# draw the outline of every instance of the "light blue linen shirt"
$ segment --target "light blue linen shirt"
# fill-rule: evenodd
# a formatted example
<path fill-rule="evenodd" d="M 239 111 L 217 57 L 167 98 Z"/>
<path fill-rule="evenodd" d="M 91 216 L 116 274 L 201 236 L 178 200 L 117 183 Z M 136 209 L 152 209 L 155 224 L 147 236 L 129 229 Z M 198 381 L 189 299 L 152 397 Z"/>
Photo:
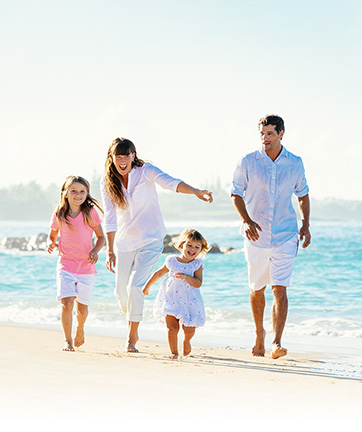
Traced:
<path fill-rule="evenodd" d="M 267 248 L 280 246 L 298 233 L 298 227 L 296 213 L 292 204 L 292 195 L 294 194 L 298 197 L 302 197 L 308 194 L 309 190 L 305 176 L 304 166 L 301 158 L 287 151 L 283 145 L 281 152 L 276 160 L 272 161 L 263 149 L 248 154 L 239 161 L 234 174 L 231 194 L 240 196 L 244 199 L 249 216 L 255 222 L 259 224 L 263 231 L 259 233 L 259 240 L 249 242 L 258 247 Z M 246 238 L 243 223 L 240 232 Z"/>

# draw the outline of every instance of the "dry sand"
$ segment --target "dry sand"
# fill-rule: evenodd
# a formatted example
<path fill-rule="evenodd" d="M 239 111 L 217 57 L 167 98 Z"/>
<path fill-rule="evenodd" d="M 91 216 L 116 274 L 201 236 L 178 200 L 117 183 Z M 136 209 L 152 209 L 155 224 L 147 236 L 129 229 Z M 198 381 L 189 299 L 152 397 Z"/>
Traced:
<path fill-rule="evenodd" d="M 231 427 L 275 430 L 285 429 L 300 430 L 304 429 L 317 430 L 323 426 L 356 425 L 362 403 L 362 380 L 338 377 L 320 368 L 329 359 L 317 358 L 307 354 L 290 354 L 282 359 L 254 358 L 248 351 L 215 349 L 208 347 L 195 347 L 190 357 L 174 361 L 167 358 L 168 346 L 164 343 L 140 341 L 138 354 L 123 353 L 124 340 L 103 336 L 87 335 L 85 345 L 73 352 L 62 352 L 62 332 L 13 326 L 0 326 L 2 348 L 0 358 L 1 382 L 0 402 L 2 423 L 7 425 L 6 430 L 22 430 L 31 424 L 39 430 L 94 430 L 112 428 L 121 429 L 125 426 L 139 430 L 149 427 L 175 430 L 202 429 L 225 430 Z"/>

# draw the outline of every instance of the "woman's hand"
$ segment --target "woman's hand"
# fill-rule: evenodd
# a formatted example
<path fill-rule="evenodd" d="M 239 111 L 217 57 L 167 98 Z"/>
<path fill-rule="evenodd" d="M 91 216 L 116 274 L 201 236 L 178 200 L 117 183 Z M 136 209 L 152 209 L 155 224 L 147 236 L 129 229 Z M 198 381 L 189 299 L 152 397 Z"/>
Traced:
<path fill-rule="evenodd" d="M 189 194 L 193 194 L 203 201 L 211 203 L 213 202 L 212 192 L 211 192 L 207 190 L 201 190 L 193 187 L 181 181 L 178 185 L 175 192 Z"/>
<path fill-rule="evenodd" d="M 106 263 L 106 267 L 110 272 L 115 273 L 115 270 L 114 270 L 116 263 L 116 256 L 114 252 L 109 252 L 107 256 Z"/>
<path fill-rule="evenodd" d="M 213 201 L 212 192 L 208 191 L 209 190 L 204 190 L 196 189 L 195 191 L 195 195 L 200 199 L 206 202 L 212 203 Z"/>

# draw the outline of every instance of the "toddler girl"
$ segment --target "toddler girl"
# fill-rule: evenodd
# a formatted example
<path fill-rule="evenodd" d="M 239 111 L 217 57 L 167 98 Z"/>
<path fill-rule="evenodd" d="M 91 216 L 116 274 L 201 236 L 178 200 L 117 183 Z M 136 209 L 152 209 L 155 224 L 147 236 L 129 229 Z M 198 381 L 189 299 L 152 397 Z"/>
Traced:
<path fill-rule="evenodd" d="M 183 350 L 183 355 L 186 356 L 191 353 L 191 338 L 194 336 L 196 327 L 204 326 L 205 320 L 205 313 L 204 306 L 200 290 L 202 284 L 203 270 L 203 261 L 197 257 L 201 254 L 205 254 L 209 249 L 207 242 L 198 231 L 191 229 L 186 229 L 180 236 L 177 246 L 181 253 L 181 256 L 171 255 L 167 257 L 163 266 L 153 274 L 147 282 L 143 290 L 144 295 L 148 295 L 150 287 L 161 278 L 169 272 L 168 276 L 164 281 L 157 295 L 153 310 L 155 319 L 165 322 L 168 330 L 168 340 L 171 353 L 170 359 L 178 359 L 178 333 L 181 322 L 184 333 Z"/>
<path fill-rule="evenodd" d="M 90 187 L 88 181 L 79 176 L 68 176 L 62 187 L 60 202 L 51 218 L 50 231 L 48 238 L 48 252 L 52 253 L 55 248 L 59 247 L 59 257 L 57 267 L 57 299 L 61 301 L 62 306 L 61 315 L 61 321 L 65 338 L 64 351 L 74 351 L 74 346 L 79 348 L 84 342 L 84 326 L 88 313 L 88 307 L 94 282 L 96 270 L 95 264 L 98 259 L 98 253 L 104 245 L 105 241 L 100 218 L 94 206 L 102 211 L 98 203 L 90 194 Z M 72 327 L 74 300 L 76 303 L 76 314 L 78 323 L 73 346 Z M 92 241 L 93 231 L 96 235 L 97 239 L 96 245 L 92 248 Z M 56 242 L 60 232 L 59 246 Z"/>

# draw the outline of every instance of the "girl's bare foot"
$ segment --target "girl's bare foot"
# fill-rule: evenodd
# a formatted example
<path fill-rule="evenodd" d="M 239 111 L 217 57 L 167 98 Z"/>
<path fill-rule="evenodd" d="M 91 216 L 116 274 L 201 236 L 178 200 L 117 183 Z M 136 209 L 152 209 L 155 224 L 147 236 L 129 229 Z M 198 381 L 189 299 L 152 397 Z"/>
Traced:
<path fill-rule="evenodd" d="M 187 356 L 191 353 L 191 349 L 192 350 L 190 341 L 184 341 L 183 344 L 183 356 Z"/>
<path fill-rule="evenodd" d="M 257 356 L 264 357 L 265 353 L 265 339 L 266 333 L 264 329 L 263 328 L 262 332 L 258 332 L 255 334 L 257 334 L 255 342 L 255 344 L 252 349 L 252 354 L 253 356 Z"/>
<path fill-rule="evenodd" d="M 125 351 L 131 353 L 137 353 L 140 351 L 136 348 L 135 343 L 131 342 L 128 342 L 128 343 L 125 348 Z"/>
<path fill-rule="evenodd" d="M 65 341 L 65 343 L 62 350 L 65 351 L 74 351 L 74 348 L 72 342 L 68 341 Z"/>
<path fill-rule="evenodd" d="M 83 326 L 82 328 L 78 327 L 76 333 L 74 340 L 74 343 L 75 347 L 79 347 L 84 344 L 85 340 L 84 330 Z"/>

